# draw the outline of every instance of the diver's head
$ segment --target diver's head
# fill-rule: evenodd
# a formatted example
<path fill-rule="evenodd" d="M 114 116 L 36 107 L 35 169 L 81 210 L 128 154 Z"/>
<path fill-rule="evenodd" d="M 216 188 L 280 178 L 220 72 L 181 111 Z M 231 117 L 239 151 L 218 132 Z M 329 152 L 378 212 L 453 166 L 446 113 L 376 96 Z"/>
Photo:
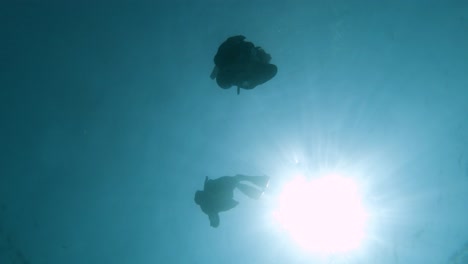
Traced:
<path fill-rule="evenodd" d="M 203 198 L 203 191 L 198 191 L 200 190 L 196 191 L 195 195 L 194 200 L 197 205 L 201 205 Z"/>

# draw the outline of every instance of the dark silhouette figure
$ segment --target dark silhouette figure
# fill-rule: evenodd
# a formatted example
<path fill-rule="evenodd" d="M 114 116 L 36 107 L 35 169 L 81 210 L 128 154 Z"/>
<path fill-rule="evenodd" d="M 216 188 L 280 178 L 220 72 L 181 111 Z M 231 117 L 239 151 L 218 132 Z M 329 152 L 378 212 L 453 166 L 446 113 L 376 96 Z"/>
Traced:
<path fill-rule="evenodd" d="M 277 66 L 270 64 L 271 56 L 260 47 L 255 47 L 253 43 L 244 41 L 245 37 L 240 35 L 229 38 L 221 44 L 214 58 L 215 66 L 210 77 L 215 80 L 220 88 L 227 89 L 237 85 L 237 92 L 239 95 L 240 88 L 247 89 L 251 89 L 272 79 L 277 74 Z"/>
<path fill-rule="evenodd" d="M 225 211 L 229 210 L 237 206 L 238 202 L 233 199 L 234 189 L 236 188 L 249 197 L 253 199 L 259 199 L 268 185 L 269 181 L 269 176 L 248 176 L 239 174 L 235 176 L 225 176 L 212 180 L 207 177 L 205 179 L 203 191 L 196 191 L 194 199 L 196 204 L 200 206 L 201 210 L 208 215 L 211 227 L 218 227 L 220 222 L 219 213 Z M 246 181 L 258 186 L 261 190 L 246 184 L 241 183 L 241 181 Z"/>

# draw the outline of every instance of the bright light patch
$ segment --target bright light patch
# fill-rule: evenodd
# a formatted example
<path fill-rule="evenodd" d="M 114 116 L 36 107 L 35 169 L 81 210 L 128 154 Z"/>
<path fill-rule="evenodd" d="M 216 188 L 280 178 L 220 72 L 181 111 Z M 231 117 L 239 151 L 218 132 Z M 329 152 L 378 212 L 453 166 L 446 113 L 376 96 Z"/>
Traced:
<path fill-rule="evenodd" d="M 358 248 L 363 237 L 366 219 L 366 213 L 361 203 L 361 199 L 356 185 L 351 179 L 338 176 L 328 176 L 308 181 L 303 177 L 299 177 L 285 185 L 284 189 L 280 196 L 278 209 L 275 213 L 275 217 L 290 234 L 295 241 L 303 248 L 310 251 L 322 253 L 339 253 L 346 252 Z"/>

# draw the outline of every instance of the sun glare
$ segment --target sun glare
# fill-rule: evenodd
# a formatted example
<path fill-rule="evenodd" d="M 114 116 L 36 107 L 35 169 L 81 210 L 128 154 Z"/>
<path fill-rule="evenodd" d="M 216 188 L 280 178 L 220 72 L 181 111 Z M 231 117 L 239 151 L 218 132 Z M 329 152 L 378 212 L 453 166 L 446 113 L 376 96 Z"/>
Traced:
<path fill-rule="evenodd" d="M 367 215 L 362 204 L 359 191 L 357 185 L 350 179 L 335 175 L 309 180 L 303 177 L 298 177 L 285 185 L 283 190 L 279 198 L 279 206 L 275 212 L 275 218 L 279 221 L 282 226 L 301 247 L 309 251 L 320 253 L 344 253 L 358 248 L 364 235 L 364 231 Z"/>

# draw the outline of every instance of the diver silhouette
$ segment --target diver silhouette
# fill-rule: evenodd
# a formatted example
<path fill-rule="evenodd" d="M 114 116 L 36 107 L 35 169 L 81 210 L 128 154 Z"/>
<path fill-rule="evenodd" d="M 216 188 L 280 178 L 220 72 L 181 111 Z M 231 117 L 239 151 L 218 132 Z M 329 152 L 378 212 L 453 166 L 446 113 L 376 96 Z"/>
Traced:
<path fill-rule="evenodd" d="M 241 35 L 230 37 L 220 45 L 214 59 L 215 66 L 210 76 L 212 79 L 216 79 L 218 86 L 224 89 L 228 89 L 233 86 L 237 86 L 237 92 L 239 95 L 240 88 L 247 89 L 251 89 L 272 79 L 277 74 L 277 68 L 274 64 L 270 64 L 271 56 L 260 47 L 257 47 L 251 42 L 244 41 L 245 37 Z"/>
<path fill-rule="evenodd" d="M 205 179 L 203 191 L 196 191 L 194 199 L 195 203 L 200 206 L 201 210 L 208 215 L 210 222 L 210 226 L 217 228 L 220 223 L 219 213 L 225 211 L 229 210 L 237 206 L 239 203 L 233 199 L 234 193 L 234 189 L 236 188 L 249 197 L 253 199 L 259 199 L 262 195 L 264 191 L 268 186 L 269 182 L 269 176 L 250 176 L 238 174 L 234 176 L 224 176 L 213 180 L 206 177 Z M 249 182 L 261 188 L 261 190 L 246 184 L 241 183 L 241 181 Z"/>

